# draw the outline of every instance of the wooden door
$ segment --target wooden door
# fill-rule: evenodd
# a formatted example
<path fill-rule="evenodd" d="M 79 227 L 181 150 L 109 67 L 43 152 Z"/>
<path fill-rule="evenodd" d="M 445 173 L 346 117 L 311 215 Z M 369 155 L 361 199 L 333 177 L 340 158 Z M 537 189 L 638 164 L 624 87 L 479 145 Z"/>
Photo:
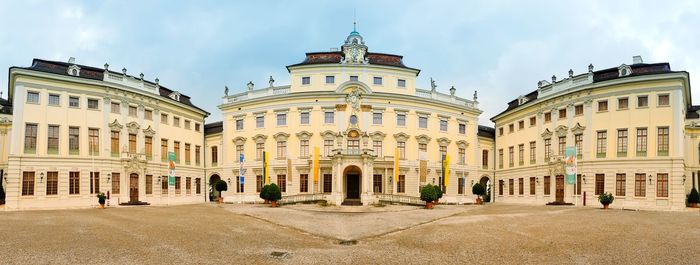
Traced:
<path fill-rule="evenodd" d="M 564 202 L 564 177 L 563 175 L 560 175 L 556 176 L 556 193 L 555 191 L 556 202 Z"/>
<path fill-rule="evenodd" d="M 355 174 L 349 174 L 348 173 L 346 182 L 347 188 L 346 193 L 347 191 L 347 198 L 350 199 L 359 199 L 359 191 L 360 187 L 359 182 L 359 175 Z"/>
<path fill-rule="evenodd" d="M 137 174 L 132 173 L 130 176 L 130 202 L 138 202 L 139 200 L 139 178 Z"/>

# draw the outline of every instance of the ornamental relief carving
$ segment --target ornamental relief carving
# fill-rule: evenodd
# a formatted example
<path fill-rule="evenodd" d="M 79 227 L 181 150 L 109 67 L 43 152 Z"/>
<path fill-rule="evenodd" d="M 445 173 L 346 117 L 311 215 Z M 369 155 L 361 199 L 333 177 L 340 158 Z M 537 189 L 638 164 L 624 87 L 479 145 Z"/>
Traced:
<path fill-rule="evenodd" d="M 138 123 L 134 122 L 130 122 L 126 124 L 126 126 L 129 131 L 129 133 L 134 134 L 138 134 L 138 130 L 140 129 L 140 125 Z"/>
<path fill-rule="evenodd" d="M 394 138 L 398 141 L 403 142 L 407 141 L 409 138 L 410 137 L 406 134 L 402 132 L 394 134 Z"/>
<path fill-rule="evenodd" d="M 113 131 L 119 132 L 124 127 L 115 119 L 113 122 L 108 124 L 109 128 Z"/>
<path fill-rule="evenodd" d="M 156 131 L 152 129 L 152 128 L 149 124 L 148 128 L 144 129 L 143 131 L 146 136 L 151 137 L 155 135 L 156 133 Z"/>
<path fill-rule="evenodd" d="M 301 140 L 309 140 L 313 134 L 314 133 L 309 132 L 305 130 L 295 134 Z"/>
<path fill-rule="evenodd" d="M 457 146 L 460 148 L 467 148 L 469 145 L 469 143 L 463 140 L 460 140 L 456 142 Z"/>
<path fill-rule="evenodd" d="M 290 134 L 282 132 L 279 132 L 272 136 L 274 137 L 276 141 L 285 141 L 289 138 Z"/>
<path fill-rule="evenodd" d="M 369 136 L 373 139 L 371 140 L 378 141 L 382 141 L 386 136 L 386 134 L 380 131 L 376 131 L 374 132 L 369 134 Z"/>
<path fill-rule="evenodd" d="M 580 125 L 578 122 L 572 129 L 571 127 L 571 131 L 574 135 L 583 134 L 585 127 Z"/>
<path fill-rule="evenodd" d="M 257 143 L 265 143 L 266 140 L 268 136 L 266 135 L 260 134 L 255 135 L 252 139 Z"/>
<path fill-rule="evenodd" d="M 323 140 L 334 140 L 337 135 L 335 132 L 328 130 L 325 131 L 319 134 L 325 139 Z"/>
<path fill-rule="evenodd" d="M 548 130 L 550 129 L 545 129 L 545 130 L 541 135 L 542 138 L 545 139 L 551 139 L 553 133 L 550 131 Z"/>
<path fill-rule="evenodd" d="M 555 131 L 556 131 L 557 136 L 562 137 L 567 135 L 568 128 L 566 127 L 568 126 L 561 125 L 557 127 Z"/>
<path fill-rule="evenodd" d="M 424 134 L 420 134 L 422 135 L 415 136 L 416 140 L 421 144 L 428 144 L 431 139 L 430 137 Z"/>
<path fill-rule="evenodd" d="M 440 145 L 441 146 L 446 146 L 450 144 L 451 142 L 451 140 L 445 137 L 440 137 L 442 138 L 438 138 L 437 141 Z"/>
<path fill-rule="evenodd" d="M 235 138 L 234 137 L 233 142 L 237 145 L 243 145 L 245 143 L 246 139 L 247 138 L 239 136 Z"/>

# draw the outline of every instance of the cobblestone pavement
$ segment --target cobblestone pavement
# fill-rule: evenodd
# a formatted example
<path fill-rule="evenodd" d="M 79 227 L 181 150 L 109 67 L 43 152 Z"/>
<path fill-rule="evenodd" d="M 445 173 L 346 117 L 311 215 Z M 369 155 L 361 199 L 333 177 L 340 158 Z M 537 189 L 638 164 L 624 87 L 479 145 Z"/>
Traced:
<path fill-rule="evenodd" d="M 304 208 L 286 207 L 271 209 L 246 205 L 230 205 L 201 204 L 173 207 L 152 207 L 14 212 L 0 212 L 0 264 L 272 264 L 494 264 L 699 264 L 700 258 L 697 242 L 700 238 L 700 212 L 655 212 L 510 205 L 462 206 L 440 206 L 437 211 L 410 209 L 353 214 L 364 217 L 358 218 L 342 213 L 318 213 Z M 398 229 L 379 235 L 361 235 L 356 244 L 340 245 L 337 237 L 323 235 L 312 229 L 310 233 L 289 223 L 308 223 L 321 227 L 327 222 L 343 223 L 342 219 L 372 227 L 381 223 L 415 221 L 415 226 L 397 225 Z M 405 213 L 403 220 L 397 220 L 393 215 Z M 253 208 L 258 216 L 246 213 Z"/>

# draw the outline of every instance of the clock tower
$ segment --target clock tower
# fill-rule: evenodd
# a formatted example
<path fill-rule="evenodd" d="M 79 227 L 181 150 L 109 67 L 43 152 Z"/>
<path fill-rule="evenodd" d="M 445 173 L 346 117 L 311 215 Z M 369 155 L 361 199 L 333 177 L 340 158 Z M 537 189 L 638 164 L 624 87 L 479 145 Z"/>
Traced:
<path fill-rule="evenodd" d="M 345 43 L 342 45 L 343 59 L 341 60 L 341 64 L 367 64 L 368 62 L 366 58 L 367 51 L 367 47 L 364 43 L 362 36 L 356 31 L 355 22 L 354 25 L 353 30 L 350 34 L 346 39 Z"/>

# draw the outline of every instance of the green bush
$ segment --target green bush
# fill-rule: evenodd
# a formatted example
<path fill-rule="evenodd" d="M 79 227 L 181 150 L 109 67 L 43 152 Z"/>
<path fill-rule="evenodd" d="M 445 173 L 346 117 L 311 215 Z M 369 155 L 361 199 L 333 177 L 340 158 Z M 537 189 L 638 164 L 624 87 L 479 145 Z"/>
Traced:
<path fill-rule="evenodd" d="M 442 198 L 443 194 L 441 187 L 438 185 L 431 185 L 435 191 L 436 195 L 436 199 L 434 200 L 438 200 L 438 199 Z"/>
<path fill-rule="evenodd" d="M 697 190 L 696 188 L 692 188 L 687 198 L 687 200 L 689 204 L 694 203 L 700 203 L 700 195 Z"/>
<path fill-rule="evenodd" d="M 611 204 L 614 200 L 614 198 L 612 194 L 610 193 L 603 193 L 598 196 L 598 200 L 599 200 L 601 204 L 605 205 L 607 204 Z"/>
<path fill-rule="evenodd" d="M 260 198 L 267 201 L 269 200 L 268 196 L 269 184 L 265 185 L 261 188 L 261 191 L 259 195 Z"/>
<path fill-rule="evenodd" d="M 214 186 L 215 190 L 219 192 L 226 191 L 227 191 L 227 185 L 226 181 L 222 180 L 219 180 L 215 182 Z"/>
<path fill-rule="evenodd" d="M 472 188 L 472 193 L 480 197 L 484 195 L 486 191 L 484 185 L 483 185 L 480 183 L 476 183 Z"/>
<path fill-rule="evenodd" d="M 267 196 L 269 201 L 278 201 L 280 200 L 282 195 L 280 190 L 278 186 L 276 184 L 272 183 L 271 185 L 270 183 L 267 192 Z"/>
<path fill-rule="evenodd" d="M 102 192 L 99 192 L 96 196 L 98 199 L 99 204 L 105 204 L 106 199 L 106 195 Z"/>
<path fill-rule="evenodd" d="M 434 188 L 436 187 L 430 184 L 427 184 L 420 189 L 420 198 L 422 201 L 429 202 L 435 201 L 438 197 L 437 196 L 437 189 Z"/>

